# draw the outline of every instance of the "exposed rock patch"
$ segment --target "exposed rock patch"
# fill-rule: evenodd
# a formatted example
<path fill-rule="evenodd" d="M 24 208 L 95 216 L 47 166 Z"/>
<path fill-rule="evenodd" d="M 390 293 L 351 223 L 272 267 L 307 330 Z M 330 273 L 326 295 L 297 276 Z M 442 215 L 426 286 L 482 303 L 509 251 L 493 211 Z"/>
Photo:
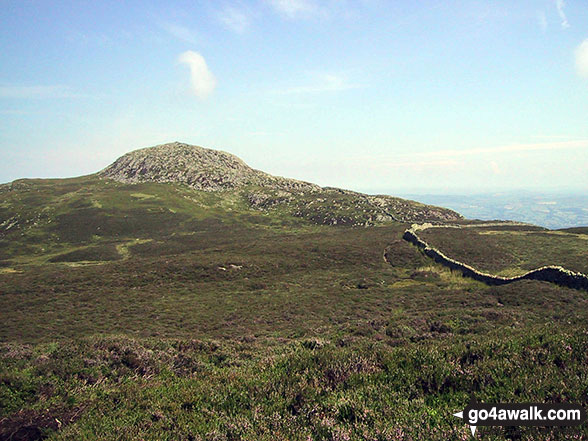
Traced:
<path fill-rule="evenodd" d="M 100 172 L 99 176 L 125 183 L 157 182 L 162 183 L 180 183 L 197 190 L 210 192 L 235 191 L 242 196 L 250 208 L 263 211 L 280 209 L 293 216 L 303 218 L 315 224 L 358 226 L 369 226 L 383 224 L 394 221 L 403 222 L 443 222 L 460 220 L 462 216 L 451 210 L 384 195 L 373 196 L 342 189 L 327 187 L 323 188 L 315 184 L 271 175 L 250 167 L 237 157 L 225 152 L 175 142 L 134 151 L 124 155 Z"/>
<path fill-rule="evenodd" d="M 286 178 L 276 177 L 250 167 L 239 158 L 234 155 L 225 152 L 177 142 L 133 151 L 124 155 L 99 173 L 100 176 L 127 183 L 156 182 L 162 183 L 171 182 L 185 184 L 195 189 L 205 191 L 219 191 L 240 188 L 250 185 L 256 185 L 282 189 L 290 189 L 306 191 L 320 190 L 319 186 L 313 184 Z"/>

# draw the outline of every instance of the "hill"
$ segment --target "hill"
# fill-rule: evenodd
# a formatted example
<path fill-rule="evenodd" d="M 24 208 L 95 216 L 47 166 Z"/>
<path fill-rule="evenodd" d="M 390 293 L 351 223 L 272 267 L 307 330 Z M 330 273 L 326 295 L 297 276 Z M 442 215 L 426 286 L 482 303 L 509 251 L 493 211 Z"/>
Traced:
<path fill-rule="evenodd" d="M 28 262 L 71 261 L 106 261 L 120 259 L 128 246 L 138 241 L 161 240 L 165 237 L 187 235 L 197 231 L 231 225 L 241 228 L 251 226 L 279 229 L 286 226 L 332 225 L 362 227 L 394 223 L 427 221 L 438 222 L 462 219 L 459 214 L 449 210 L 389 196 L 373 196 L 335 188 L 322 188 L 314 184 L 273 176 L 251 168 L 238 158 L 227 153 L 179 143 L 171 143 L 127 153 L 98 174 L 69 179 L 24 179 L 0 186 L 0 242 L 3 252 L 0 260 L 4 266 Z"/>
<path fill-rule="evenodd" d="M 228 190 L 248 186 L 260 186 L 278 190 L 290 190 L 313 191 L 321 190 L 319 186 L 297 180 L 275 177 L 263 172 L 251 168 L 236 156 L 225 152 L 176 142 L 140 149 L 126 154 L 98 174 L 101 176 L 127 183 L 154 182 L 164 183 L 165 182 L 182 183 L 197 190 L 212 191 Z"/>
<path fill-rule="evenodd" d="M 96 175 L 68 179 L 16 181 L 0 189 L 0 439 L 98 440 L 103 439 L 138 440 L 431 440 L 468 439 L 468 429 L 452 414 L 466 406 L 472 393 L 482 402 L 573 402 L 587 405 L 588 293 L 532 280 L 492 287 L 464 277 L 436 264 L 401 237 L 412 222 L 456 223 L 474 227 L 425 229 L 426 239 L 451 255 L 496 272 L 516 271 L 554 259 L 570 265 L 585 255 L 586 235 L 510 225 L 485 227 L 447 210 L 387 196 L 371 196 L 272 176 L 252 169 L 230 154 L 175 143 L 129 153 Z M 486 440 L 587 438 L 587 428 L 495 428 L 479 428 Z"/>
<path fill-rule="evenodd" d="M 254 170 L 237 157 L 225 152 L 175 142 L 134 151 L 123 156 L 97 175 L 124 183 L 136 183 L 151 182 L 184 184 L 197 190 L 212 192 L 236 190 L 247 200 L 252 208 L 265 209 L 280 206 L 287 206 L 292 215 L 310 217 L 314 223 L 361 225 L 371 225 L 393 220 L 402 221 L 443 221 L 460 219 L 461 215 L 453 211 L 388 196 L 372 196 L 335 188 L 322 188 L 317 185 L 297 180 L 273 176 L 261 171 Z"/>

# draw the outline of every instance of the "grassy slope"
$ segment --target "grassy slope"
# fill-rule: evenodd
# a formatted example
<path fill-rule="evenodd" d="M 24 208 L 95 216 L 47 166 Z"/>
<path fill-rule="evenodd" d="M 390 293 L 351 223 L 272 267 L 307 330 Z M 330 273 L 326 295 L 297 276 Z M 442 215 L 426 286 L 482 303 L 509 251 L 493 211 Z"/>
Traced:
<path fill-rule="evenodd" d="M 588 273 L 588 235 L 574 232 L 541 230 L 536 227 L 503 227 L 499 228 L 488 227 L 462 229 L 446 228 L 425 230 L 419 235 L 433 246 L 440 248 L 448 255 L 459 260 L 464 261 L 479 269 L 508 276 L 518 275 L 535 268 L 547 265 L 559 265 L 571 270 Z"/>
<path fill-rule="evenodd" d="M 588 294 L 533 281 L 491 288 L 460 277 L 433 264 L 400 238 L 406 225 L 366 228 L 317 226 L 276 209 L 270 216 L 247 208 L 239 197 L 190 191 L 185 188 L 158 184 L 122 185 L 87 177 L 73 180 L 24 182 L 22 191 L 3 194 L 0 211 L 4 219 L 17 217 L 17 224 L 3 233 L 1 244 L 4 266 L 0 271 L 1 350 L 0 355 L 0 439 L 17 430 L 49 434 L 51 439 L 296 439 L 468 439 L 466 428 L 450 414 L 464 407 L 472 390 L 484 401 L 569 401 L 587 403 L 588 373 L 585 362 Z M 565 429 L 481 429 L 490 438 L 562 439 Z M 381 257 L 387 246 L 390 266 Z"/>

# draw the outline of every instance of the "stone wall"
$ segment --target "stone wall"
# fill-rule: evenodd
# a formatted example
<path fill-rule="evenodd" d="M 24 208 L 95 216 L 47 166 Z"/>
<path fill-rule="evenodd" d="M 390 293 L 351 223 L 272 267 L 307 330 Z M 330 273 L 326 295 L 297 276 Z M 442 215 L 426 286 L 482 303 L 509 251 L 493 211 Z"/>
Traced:
<path fill-rule="evenodd" d="M 547 281 L 562 286 L 578 289 L 588 290 L 588 276 L 584 274 L 571 271 L 559 266 L 545 266 L 528 272 L 520 276 L 512 277 L 503 277 L 482 272 L 464 263 L 448 257 L 439 250 L 431 246 L 416 234 L 415 230 L 423 230 L 422 226 L 414 226 L 404 232 L 403 239 L 411 243 L 421 249 L 425 255 L 431 258 L 436 262 L 445 266 L 453 270 L 461 272 L 464 276 L 480 281 L 489 285 L 501 285 L 521 280 L 530 280 Z"/>

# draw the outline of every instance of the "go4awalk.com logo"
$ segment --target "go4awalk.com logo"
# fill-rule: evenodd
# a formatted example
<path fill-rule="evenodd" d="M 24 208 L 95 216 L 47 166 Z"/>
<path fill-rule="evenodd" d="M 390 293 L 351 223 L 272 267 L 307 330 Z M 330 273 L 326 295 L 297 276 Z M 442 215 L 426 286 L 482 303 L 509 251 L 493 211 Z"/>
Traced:
<path fill-rule="evenodd" d="M 498 404 L 478 403 L 473 396 L 470 402 L 464 410 L 453 414 L 455 416 L 463 419 L 465 424 L 469 425 L 473 436 L 478 426 L 577 426 L 586 421 L 586 413 L 583 407 L 577 404 L 563 403 L 554 404 L 534 403 Z"/>

